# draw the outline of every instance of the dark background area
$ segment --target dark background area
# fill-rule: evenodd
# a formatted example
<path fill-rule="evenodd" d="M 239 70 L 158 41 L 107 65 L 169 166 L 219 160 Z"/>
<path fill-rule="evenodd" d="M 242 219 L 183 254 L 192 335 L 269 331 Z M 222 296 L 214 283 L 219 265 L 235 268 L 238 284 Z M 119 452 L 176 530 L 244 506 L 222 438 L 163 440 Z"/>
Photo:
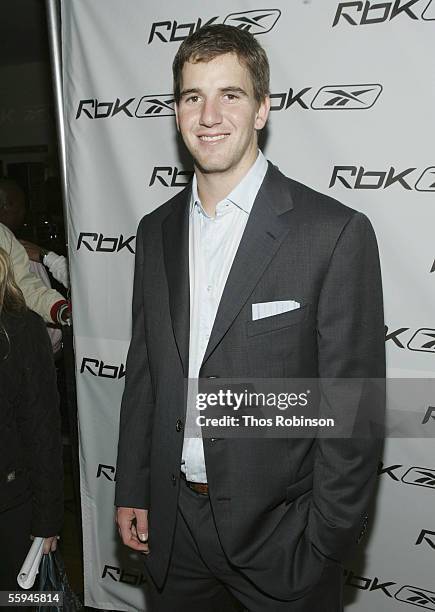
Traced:
<path fill-rule="evenodd" d="M 65 255 L 65 239 L 55 123 L 54 105 L 44 0 L 1 0 L 0 37 L 0 176 L 7 176 L 16 180 L 25 191 L 27 212 L 25 223 L 18 236 Z"/>
<path fill-rule="evenodd" d="M 49 62 L 49 52 L 46 32 L 45 9 L 42 0 L 1 0 L 1 11 L 0 32 L 1 48 L 0 65 L 11 65 L 32 62 Z"/>

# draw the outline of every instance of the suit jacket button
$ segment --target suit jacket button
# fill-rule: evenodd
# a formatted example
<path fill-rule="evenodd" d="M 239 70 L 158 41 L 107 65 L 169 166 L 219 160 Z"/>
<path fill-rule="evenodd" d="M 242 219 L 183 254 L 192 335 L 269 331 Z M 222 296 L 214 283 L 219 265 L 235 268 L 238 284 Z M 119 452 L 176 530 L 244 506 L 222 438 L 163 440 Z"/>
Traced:
<path fill-rule="evenodd" d="M 172 474 L 171 476 L 171 480 L 174 487 L 176 485 L 176 481 L 177 481 L 175 474 Z"/>
<path fill-rule="evenodd" d="M 177 432 L 181 432 L 183 428 L 183 423 L 181 419 L 178 419 L 176 423 L 176 430 Z"/>

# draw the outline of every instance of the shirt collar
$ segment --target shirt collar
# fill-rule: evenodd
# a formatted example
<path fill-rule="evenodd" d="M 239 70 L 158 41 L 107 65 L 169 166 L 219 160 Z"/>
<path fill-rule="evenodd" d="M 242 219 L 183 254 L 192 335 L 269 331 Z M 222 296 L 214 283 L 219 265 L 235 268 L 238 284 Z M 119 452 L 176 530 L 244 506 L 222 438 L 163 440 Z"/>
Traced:
<path fill-rule="evenodd" d="M 268 166 L 266 158 L 259 149 L 256 160 L 247 173 L 227 197 L 217 204 L 217 209 L 222 202 L 229 201 L 249 215 L 262 182 L 267 171 Z M 196 205 L 204 212 L 198 195 L 196 174 L 193 175 L 190 207 L 191 214 Z"/>

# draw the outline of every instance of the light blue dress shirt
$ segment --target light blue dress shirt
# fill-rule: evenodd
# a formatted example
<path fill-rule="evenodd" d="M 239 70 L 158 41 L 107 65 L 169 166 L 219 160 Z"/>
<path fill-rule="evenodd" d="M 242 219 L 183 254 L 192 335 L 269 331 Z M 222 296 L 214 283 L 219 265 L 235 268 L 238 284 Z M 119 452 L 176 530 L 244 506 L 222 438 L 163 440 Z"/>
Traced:
<path fill-rule="evenodd" d="M 201 428 L 195 424 L 196 418 L 200 413 L 196 408 L 194 399 L 196 393 L 198 376 L 221 298 L 230 270 L 254 202 L 267 170 L 267 162 L 260 150 L 255 162 L 240 182 L 227 197 L 217 204 L 215 217 L 211 217 L 206 213 L 198 197 L 196 176 L 193 177 L 189 221 L 189 260 L 190 306 L 189 373 L 187 410 L 181 469 L 189 481 L 206 483 L 207 479 Z"/>

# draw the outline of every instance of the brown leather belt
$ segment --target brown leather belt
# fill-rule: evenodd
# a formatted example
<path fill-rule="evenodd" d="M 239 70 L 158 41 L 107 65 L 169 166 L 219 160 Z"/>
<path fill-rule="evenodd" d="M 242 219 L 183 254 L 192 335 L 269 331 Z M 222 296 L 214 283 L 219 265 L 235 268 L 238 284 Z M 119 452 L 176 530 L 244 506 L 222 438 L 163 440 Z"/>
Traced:
<path fill-rule="evenodd" d="M 180 472 L 180 476 L 185 482 L 188 487 L 197 493 L 201 495 L 207 496 L 209 495 L 209 491 L 208 484 L 206 483 L 200 483 L 189 481 L 187 480 L 185 475 L 184 472 Z"/>

